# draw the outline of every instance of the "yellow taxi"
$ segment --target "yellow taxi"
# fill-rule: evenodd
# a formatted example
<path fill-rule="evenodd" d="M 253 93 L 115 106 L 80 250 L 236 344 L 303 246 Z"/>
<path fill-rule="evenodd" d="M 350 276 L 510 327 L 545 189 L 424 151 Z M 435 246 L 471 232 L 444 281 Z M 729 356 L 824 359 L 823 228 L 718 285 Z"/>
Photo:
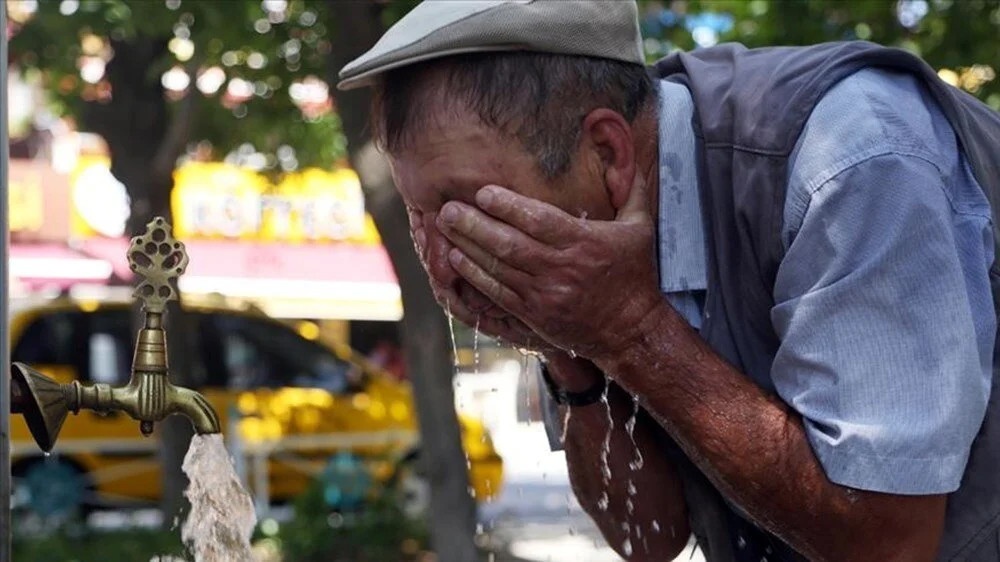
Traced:
<path fill-rule="evenodd" d="M 336 458 L 354 457 L 372 482 L 400 487 L 404 510 L 414 515 L 426 508 L 427 487 L 413 463 L 420 452 L 411 389 L 364 360 L 347 345 L 328 346 L 306 338 L 287 325 L 251 310 L 185 303 L 185 342 L 169 341 L 170 346 L 187 345 L 191 385 L 205 395 L 219 415 L 230 453 L 257 501 L 282 501 L 298 494 Z M 67 418 L 50 457 L 42 457 L 21 416 L 11 415 L 12 472 L 15 478 L 14 505 L 49 516 L 89 507 L 147 504 L 158 500 L 161 492 L 160 441 L 155 437 L 143 438 L 135 421 L 123 414 L 100 415 L 88 410 Z M 63 382 L 124 384 L 129 379 L 134 337 L 129 302 L 59 300 L 11 308 L 11 357 Z M 499 493 L 503 463 L 480 421 L 460 416 L 464 447 L 468 457 L 471 489 L 478 500 L 486 500 Z"/>

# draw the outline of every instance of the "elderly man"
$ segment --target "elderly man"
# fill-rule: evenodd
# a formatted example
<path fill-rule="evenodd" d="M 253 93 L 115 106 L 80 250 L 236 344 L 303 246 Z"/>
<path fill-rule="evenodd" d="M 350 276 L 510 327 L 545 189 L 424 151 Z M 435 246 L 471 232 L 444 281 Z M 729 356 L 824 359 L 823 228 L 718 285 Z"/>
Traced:
<path fill-rule="evenodd" d="M 370 84 L 378 90 L 372 121 L 410 215 L 412 233 L 441 305 L 469 325 L 544 355 L 544 373 L 554 399 L 565 410 L 565 452 L 575 493 L 613 547 L 629 560 L 668 560 L 694 535 L 710 560 L 1000 560 L 1000 434 L 993 362 L 996 319 L 991 285 L 995 240 L 990 201 L 1000 190 L 1000 118 L 980 103 L 940 82 L 929 67 L 907 53 L 862 42 L 756 50 L 727 45 L 671 56 L 645 68 L 635 6 L 631 1 L 512 0 L 424 2 L 389 30 L 373 49 L 341 70 L 342 89 Z"/>

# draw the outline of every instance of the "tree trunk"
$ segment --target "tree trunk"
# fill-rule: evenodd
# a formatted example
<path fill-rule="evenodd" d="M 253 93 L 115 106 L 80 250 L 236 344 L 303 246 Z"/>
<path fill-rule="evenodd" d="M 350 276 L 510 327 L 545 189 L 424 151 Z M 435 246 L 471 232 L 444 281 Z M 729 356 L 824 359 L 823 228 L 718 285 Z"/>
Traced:
<path fill-rule="evenodd" d="M 131 214 L 126 225 L 126 234 L 131 237 L 143 234 L 146 224 L 157 215 L 171 222 L 170 194 L 172 190 L 174 165 L 189 129 L 193 97 L 180 103 L 173 115 L 169 112 L 162 85 L 157 78 L 149 76 L 149 70 L 166 51 L 167 40 L 140 36 L 126 42 L 112 41 L 115 55 L 105 68 L 113 91 L 113 103 L 90 102 L 83 116 L 84 127 L 101 135 L 109 146 L 112 174 L 125 185 L 131 201 Z M 169 529 L 185 504 L 183 493 L 188 481 L 180 468 L 193 432 L 190 422 L 175 415 L 159 424 L 158 436 L 161 442 L 161 507 L 164 525 Z M 166 323 L 171 382 L 190 387 L 190 364 L 184 319 L 179 307 L 171 304 Z M 141 303 L 136 302 L 133 308 L 133 335 L 142 327 Z"/>
<path fill-rule="evenodd" d="M 442 562 L 467 562 L 477 558 L 474 540 L 476 506 L 469 492 L 467 463 L 454 404 L 452 380 L 453 367 L 447 321 L 433 297 L 426 275 L 413 248 L 405 209 L 393 183 L 386 161 L 372 144 L 367 125 L 371 95 L 367 88 L 343 92 L 335 89 L 339 68 L 375 43 L 383 30 L 381 23 L 381 2 L 340 2 L 330 0 L 333 45 L 328 78 L 348 142 L 350 159 L 361 179 L 366 198 L 366 206 L 372 215 L 399 280 L 404 311 L 403 328 L 403 343 L 418 416 L 421 450 L 419 461 L 431 487 L 431 513 L 429 522 L 433 547 Z"/>

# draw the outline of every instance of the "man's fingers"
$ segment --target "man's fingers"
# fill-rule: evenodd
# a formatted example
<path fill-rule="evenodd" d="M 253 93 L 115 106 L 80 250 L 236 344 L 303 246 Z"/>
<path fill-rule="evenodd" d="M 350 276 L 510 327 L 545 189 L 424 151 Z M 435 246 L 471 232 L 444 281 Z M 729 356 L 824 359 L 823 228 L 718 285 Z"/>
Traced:
<path fill-rule="evenodd" d="M 460 250 L 456 248 L 450 251 L 448 257 L 453 268 L 474 287 L 487 296 L 495 303 L 515 315 L 521 308 L 522 301 L 520 296 L 507 287 L 481 267 Z"/>
<path fill-rule="evenodd" d="M 492 309 L 482 313 L 472 312 L 462 300 L 457 298 L 449 298 L 444 305 L 451 316 L 469 327 L 478 327 L 481 332 L 500 339 L 512 344 L 526 347 L 546 345 L 545 342 L 539 341 L 537 337 L 533 337 L 530 329 L 513 316 L 505 315 L 498 317 L 494 311 L 498 309 Z"/>
<path fill-rule="evenodd" d="M 476 203 L 482 210 L 538 240 L 548 245 L 556 245 L 565 239 L 567 232 L 574 232 L 580 228 L 579 220 L 555 206 L 536 199 L 526 197 L 499 186 L 489 185 L 480 189 L 475 196 Z"/>
<path fill-rule="evenodd" d="M 510 286 L 522 286 L 527 280 L 528 274 L 510 265 L 495 255 L 490 254 L 473 241 L 458 233 L 448 234 L 449 240 L 485 271 L 503 284 Z"/>
<path fill-rule="evenodd" d="M 515 227 L 504 223 L 472 207 L 459 202 L 449 202 L 442 209 L 438 218 L 439 228 L 444 235 L 458 246 L 460 237 L 464 237 L 489 254 L 518 269 L 528 272 L 535 272 L 542 261 L 537 258 L 543 249 L 539 242 Z M 484 268 L 488 269 L 490 262 L 477 260 Z"/>

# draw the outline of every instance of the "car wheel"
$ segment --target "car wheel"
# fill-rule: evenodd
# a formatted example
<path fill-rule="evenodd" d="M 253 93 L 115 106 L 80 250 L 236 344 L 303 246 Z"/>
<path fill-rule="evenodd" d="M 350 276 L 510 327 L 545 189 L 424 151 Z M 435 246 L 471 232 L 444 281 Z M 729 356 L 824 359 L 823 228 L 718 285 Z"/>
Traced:
<path fill-rule="evenodd" d="M 80 466 L 68 459 L 57 457 L 44 457 L 19 463 L 12 468 L 12 509 L 26 515 L 34 516 L 46 520 L 64 520 L 86 513 L 88 500 L 92 492 L 92 486 L 86 473 Z"/>

